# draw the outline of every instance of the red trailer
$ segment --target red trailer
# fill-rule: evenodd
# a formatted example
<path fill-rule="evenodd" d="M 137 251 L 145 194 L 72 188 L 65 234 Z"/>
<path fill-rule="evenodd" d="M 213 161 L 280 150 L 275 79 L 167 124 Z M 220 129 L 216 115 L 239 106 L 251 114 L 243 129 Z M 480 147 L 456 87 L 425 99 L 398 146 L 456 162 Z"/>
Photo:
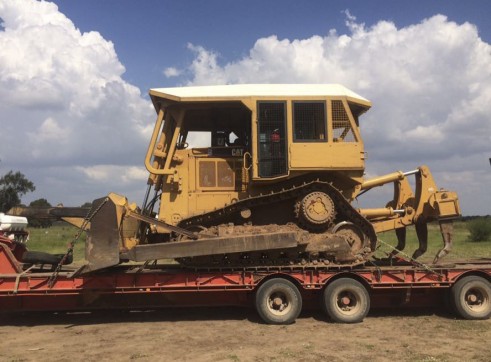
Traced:
<path fill-rule="evenodd" d="M 224 269 L 192 270 L 176 265 L 160 265 L 156 263 L 140 265 L 123 265 L 86 275 L 77 275 L 76 270 L 64 267 L 57 272 L 37 264 L 30 266 L 19 262 L 12 251 L 13 246 L 4 240 L 0 240 L 0 312 L 35 311 L 77 311 L 101 309 L 150 309 L 171 306 L 200 306 L 221 305 L 254 306 L 265 323 L 284 324 L 293 323 L 303 308 L 321 306 L 332 321 L 344 323 L 361 322 L 372 307 L 392 308 L 449 305 L 461 317 L 467 319 L 485 319 L 491 316 L 491 259 L 487 259 L 428 266 L 408 262 L 401 259 L 385 260 L 375 260 L 362 266 L 333 268 L 325 267 L 259 267 L 247 269 Z"/>

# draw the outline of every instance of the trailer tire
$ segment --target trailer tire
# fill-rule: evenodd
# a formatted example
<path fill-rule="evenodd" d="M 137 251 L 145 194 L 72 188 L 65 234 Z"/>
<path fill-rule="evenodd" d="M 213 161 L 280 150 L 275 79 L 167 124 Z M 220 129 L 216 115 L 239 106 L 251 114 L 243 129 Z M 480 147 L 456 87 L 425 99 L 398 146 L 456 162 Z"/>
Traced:
<path fill-rule="evenodd" d="M 350 278 L 340 278 L 328 284 L 323 293 L 323 309 L 334 322 L 341 323 L 357 323 L 362 322 L 365 317 L 368 313 L 370 308 L 370 297 L 366 288 L 359 282 Z"/>
<path fill-rule="evenodd" d="M 274 278 L 267 281 L 259 287 L 256 294 L 255 303 L 256 309 L 262 320 L 268 324 L 274 324 L 281 325 L 294 323 L 301 311 L 302 307 L 302 297 L 297 287 L 291 282 L 282 278 Z"/>
<path fill-rule="evenodd" d="M 459 316 L 465 319 L 474 320 L 488 319 L 491 315 L 491 283 L 482 277 L 476 276 L 468 276 L 457 281 L 451 289 L 451 297 L 450 302 Z"/>

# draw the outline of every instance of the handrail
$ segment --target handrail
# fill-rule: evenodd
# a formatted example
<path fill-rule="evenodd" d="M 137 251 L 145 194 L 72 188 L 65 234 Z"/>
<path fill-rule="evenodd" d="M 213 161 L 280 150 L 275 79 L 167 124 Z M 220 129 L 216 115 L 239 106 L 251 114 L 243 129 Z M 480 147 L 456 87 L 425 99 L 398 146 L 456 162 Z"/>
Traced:
<path fill-rule="evenodd" d="M 172 174 L 175 172 L 170 170 L 170 164 L 175 151 L 178 137 L 183 123 L 185 112 L 185 110 L 180 109 L 177 115 L 177 120 L 175 129 L 172 138 L 165 162 L 164 168 L 160 174 Z"/>
<path fill-rule="evenodd" d="M 161 107 L 158 116 L 152 135 L 148 149 L 146 155 L 144 164 L 146 168 L 151 174 L 160 175 L 170 174 L 174 173 L 168 170 L 156 168 L 151 164 L 151 158 L 154 152 L 157 140 L 159 131 L 160 132 L 164 118 L 164 111 Z"/>

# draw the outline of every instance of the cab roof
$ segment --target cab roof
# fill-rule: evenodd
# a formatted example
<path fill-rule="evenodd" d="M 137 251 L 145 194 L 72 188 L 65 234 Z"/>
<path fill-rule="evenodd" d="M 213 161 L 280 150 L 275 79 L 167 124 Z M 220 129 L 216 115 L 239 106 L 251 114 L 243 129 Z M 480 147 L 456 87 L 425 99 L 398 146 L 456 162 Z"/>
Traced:
<path fill-rule="evenodd" d="M 369 108 L 372 105 L 370 101 L 345 87 L 338 84 L 236 84 L 232 85 L 195 86 L 185 87 L 161 88 L 152 88 L 149 93 L 156 108 L 158 99 L 162 99 L 180 102 L 186 102 L 199 101 L 203 102 L 212 101 L 236 101 L 247 98 L 265 98 L 272 97 L 276 98 L 280 97 L 289 98 L 299 97 L 303 98 L 308 97 L 320 97 L 331 96 L 346 97 L 351 101 L 358 103 Z"/>

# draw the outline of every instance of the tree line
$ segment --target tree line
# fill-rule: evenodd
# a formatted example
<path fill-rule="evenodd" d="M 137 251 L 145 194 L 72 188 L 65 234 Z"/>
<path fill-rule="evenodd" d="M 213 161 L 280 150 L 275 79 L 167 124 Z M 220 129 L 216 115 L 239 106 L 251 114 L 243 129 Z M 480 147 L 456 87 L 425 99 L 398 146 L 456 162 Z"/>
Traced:
<path fill-rule="evenodd" d="M 21 205 L 21 198 L 28 193 L 35 191 L 35 186 L 33 182 L 27 179 L 25 175 L 18 171 L 16 172 L 11 170 L 0 178 L 0 213 L 6 213 L 13 207 Z M 48 219 L 43 219 L 29 218 L 29 226 L 34 227 L 48 227 L 52 225 L 52 221 Z M 44 197 L 31 202 L 28 206 L 33 207 L 53 207 Z M 86 203 L 81 207 L 90 207 L 91 203 Z"/>

